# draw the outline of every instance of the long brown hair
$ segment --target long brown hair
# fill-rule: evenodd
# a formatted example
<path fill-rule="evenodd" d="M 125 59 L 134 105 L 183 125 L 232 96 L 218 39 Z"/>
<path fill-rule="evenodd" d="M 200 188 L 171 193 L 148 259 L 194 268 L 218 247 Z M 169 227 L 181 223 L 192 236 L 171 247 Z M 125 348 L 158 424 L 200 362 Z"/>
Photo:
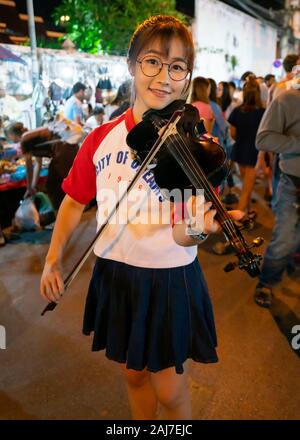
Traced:
<path fill-rule="evenodd" d="M 165 56 L 168 56 L 172 39 L 175 38 L 179 38 L 183 45 L 187 64 L 190 74 L 189 80 L 185 91 L 189 89 L 191 73 L 194 66 L 194 56 L 195 58 L 193 38 L 187 27 L 179 20 L 173 16 L 163 15 L 156 15 L 147 19 L 137 27 L 130 41 L 128 52 L 128 61 L 133 65 L 136 61 L 140 53 L 145 46 L 152 43 L 157 39 L 160 43 Z"/>
<path fill-rule="evenodd" d="M 249 75 L 243 87 L 243 102 L 241 106 L 242 111 L 247 112 L 252 111 L 258 108 L 262 108 L 261 94 L 259 85 L 256 80 L 255 76 L 251 75 Z"/>
<path fill-rule="evenodd" d="M 210 90 L 209 100 L 214 102 L 217 103 L 217 85 L 215 80 L 211 78 L 208 78 L 211 87 Z"/>
<path fill-rule="evenodd" d="M 204 78 L 205 77 L 198 76 L 193 79 L 192 84 L 191 99 L 191 103 L 198 101 L 200 101 L 208 104 L 209 103 L 208 92 L 208 88 L 210 83 L 208 79 Z"/>

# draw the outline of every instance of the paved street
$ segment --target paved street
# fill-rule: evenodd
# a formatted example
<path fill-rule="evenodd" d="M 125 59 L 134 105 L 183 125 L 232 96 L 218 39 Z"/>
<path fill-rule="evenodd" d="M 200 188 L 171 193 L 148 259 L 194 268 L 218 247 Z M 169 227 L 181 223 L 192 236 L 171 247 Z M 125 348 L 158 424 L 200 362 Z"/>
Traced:
<path fill-rule="evenodd" d="M 44 304 L 38 293 L 40 276 L 51 232 L 43 232 L 33 234 L 23 234 L 21 240 L 10 243 L 0 250 L 0 324 L 5 326 L 7 335 L 7 349 L 0 351 L 0 419 L 130 419 L 125 388 L 118 365 L 107 360 L 103 352 L 91 353 L 90 348 L 91 339 L 81 334 L 82 312 L 87 285 L 95 257 L 89 259 L 56 310 L 41 317 L 40 313 Z M 191 363 L 190 385 L 195 419 L 300 419 L 299 348 L 296 352 L 291 346 L 291 328 L 300 322 L 300 294 L 299 271 L 290 277 L 286 276 L 283 282 L 275 291 L 275 300 L 271 310 L 260 309 L 253 301 L 253 292 L 256 281 L 238 269 L 230 273 L 225 273 L 222 267 L 234 258 L 230 255 L 216 256 L 210 251 L 213 241 L 210 237 L 199 249 L 199 256 L 209 284 L 215 311 L 219 348 L 219 363 L 210 365 Z M 64 260 L 66 274 L 78 258 L 95 232 L 94 208 L 85 213 L 79 228 L 67 248 Z M 255 208 L 259 213 L 256 229 L 246 234 L 248 239 L 260 235 L 269 240 L 273 218 L 270 210 L 259 195 L 255 194 L 256 199 Z M 36 240 L 40 243 L 29 243 L 24 240 Z"/>

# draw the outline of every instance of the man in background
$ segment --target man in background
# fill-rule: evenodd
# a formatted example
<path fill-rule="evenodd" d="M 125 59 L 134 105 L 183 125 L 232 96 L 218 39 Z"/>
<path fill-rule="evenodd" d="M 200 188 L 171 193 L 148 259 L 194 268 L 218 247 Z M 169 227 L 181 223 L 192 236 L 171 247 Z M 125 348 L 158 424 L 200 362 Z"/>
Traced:
<path fill-rule="evenodd" d="M 85 98 L 85 93 L 86 87 L 82 82 L 77 82 L 72 89 L 72 95 L 67 101 L 64 107 L 64 114 L 66 118 L 82 126 L 84 125 L 84 119 L 83 102 Z"/>
<path fill-rule="evenodd" d="M 288 90 L 292 87 L 292 81 L 295 75 L 293 71 L 294 66 L 299 65 L 300 63 L 300 56 L 295 54 L 289 54 L 284 58 L 283 63 L 283 67 L 286 73 L 285 77 L 279 82 L 273 86 L 274 88 L 272 95 L 272 98 L 275 99 L 279 94 Z M 272 89 L 269 91 L 272 92 Z"/>
<path fill-rule="evenodd" d="M 294 83 L 294 87 L 275 98 L 265 112 L 258 131 L 256 139 L 257 148 L 262 151 L 269 151 L 279 154 L 280 179 L 274 207 L 275 223 L 271 240 L 265 251 L 262 267 L 254 297 L 256 303 L 262 307 L 270 307 L 272 300 L 274 286 L 279 283 L 293 255 L 300 248 L 300 77 L 298 85 Z"/>

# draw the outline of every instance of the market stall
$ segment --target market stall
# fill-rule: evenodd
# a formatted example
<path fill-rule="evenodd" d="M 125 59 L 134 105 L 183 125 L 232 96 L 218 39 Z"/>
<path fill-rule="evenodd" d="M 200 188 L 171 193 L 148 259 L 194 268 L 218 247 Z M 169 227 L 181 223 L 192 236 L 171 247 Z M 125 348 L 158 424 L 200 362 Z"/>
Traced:
<path fill-rule="evenodd" d="M 18 146 L 8 146 L 0 148 L 0 224 L 2 228 L 4 228 L 10 225 L 16 210 L 26 191 L 26 175 L 25 162 L 21 155 Z M 44 157 L 43 161 L 43 165 L 40 173 L 39 186 L 43 188 L 47 179 L 49 159 Z"/>
<path fill-rule="evenodd" d="M 96 103 L 104 105 L 111 102 L 115 96 L 120 85 L 130 77 L 128 71 L 126 57 L 99 55 L 94 55 L 75 51 L 37 48 L 40 76 L 40 80 L 33 91 L 32 85 L 31 58 L 30 47 L 11 45 L 2 45 L 5 49 L 13 51 L 15 55 L 21 58 L 27 64 L 19 64 L 15 62 L 5 62 L 0 60 L 0 79 L 5 85 L 7 93 L 17 98 L 22 110 L 22 121 L 29 130 L 35 128 L 35 107 L 42 108 L 42 115 L 47 111 L 43 104 L 48 96 L 51 85 L 55 84 L 57 90 L 60 89 L 61 93 L 55 105 L 59 106 L 61 100 L 65 100 L 69 96 L 72 86 L 78 81 L 84 83 L 90 91 L 90 103 L 94 107 Z"/>

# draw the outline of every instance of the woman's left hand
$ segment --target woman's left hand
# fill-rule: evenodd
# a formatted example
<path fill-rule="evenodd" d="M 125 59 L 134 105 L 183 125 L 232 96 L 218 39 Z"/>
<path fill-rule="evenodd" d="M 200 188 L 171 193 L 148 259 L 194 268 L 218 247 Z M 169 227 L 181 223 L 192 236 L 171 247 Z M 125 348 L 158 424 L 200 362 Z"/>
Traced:
<path fill-rule="evenodd" d="M 220 223 L 214 218 L 217 212 L 215 208 L 211 209 L 213 203 L 204 201 L 204 197 L 201 195 L 196 197 L 192 196 L 187 203 L 187 209 L 190 215 L 190 218 L 193 218 L 194 221 L 191 225 L 192 229 L 201 233 L 209 234 L 219 232 L 221 228 Z M 239 220 L 243 218 L 245 214 L 243 211 L 237 210 L 232 210 L 228 212 L 230 216 L 233 220 Z M 195 219 L 194 215 L 198 213 L 202 213 L 202 219 L 200 218 Z"/>

